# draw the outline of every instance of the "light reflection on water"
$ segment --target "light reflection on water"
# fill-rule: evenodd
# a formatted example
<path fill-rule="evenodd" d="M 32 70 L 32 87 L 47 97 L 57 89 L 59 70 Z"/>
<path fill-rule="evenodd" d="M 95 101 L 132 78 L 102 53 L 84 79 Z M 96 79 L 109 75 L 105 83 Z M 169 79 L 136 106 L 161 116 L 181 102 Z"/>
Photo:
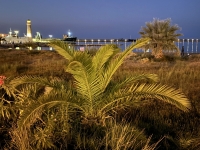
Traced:
<path fill-rule="evenodd" d="M 50 51 L 54 49 L 51 47 L 38 47 L 34 50 L 50 50 Z"/>
<path fill-rule="evenodd" d="M 51 47 L 38 47 L 34 49 L 31 47 L 27 47 L 29 48 L 26 48 L 26 50 L 51 50 L 49 51 L 55 50 Z M 25 50 L 25 49 L 25 48 L 16 47 L 15 49 L 20 50 Z M 13 48 L 8 48 L 11 49 Z"/>

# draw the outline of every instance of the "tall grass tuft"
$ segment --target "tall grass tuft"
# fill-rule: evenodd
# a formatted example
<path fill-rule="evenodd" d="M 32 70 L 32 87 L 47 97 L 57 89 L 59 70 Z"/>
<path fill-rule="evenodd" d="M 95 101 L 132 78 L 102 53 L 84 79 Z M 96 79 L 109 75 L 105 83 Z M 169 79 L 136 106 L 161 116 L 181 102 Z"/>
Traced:
<path fill-rule="evenodd" d="M 12 141 L 11 139 L 11 144 L 9 144 L 9 149 L 25 150 L 29 150 L 32 149 L 30 145 L 30 137 L 28 136 L 28 132 L 26 128 L 20 129 L 19 129 L 15 127 L 14 127 L 10 130 L 10 134 Z"/>

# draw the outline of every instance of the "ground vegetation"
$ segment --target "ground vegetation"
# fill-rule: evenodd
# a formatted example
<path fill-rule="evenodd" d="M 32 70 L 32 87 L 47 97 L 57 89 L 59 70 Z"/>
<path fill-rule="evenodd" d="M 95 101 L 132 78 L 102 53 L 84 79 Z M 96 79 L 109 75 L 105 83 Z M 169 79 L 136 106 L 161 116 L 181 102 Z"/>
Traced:
<path fill-rule="evenodd" d="M 93 53 L 91 57 L 89 50 L 85 53 L 77 53 L 67 50 L 67 54 L 64 46 L 55 43 L 60 54 L 54 51 L 1 50 L 0 62 L 1 82 L 1 147 L 5 147 L 15 149 L 67 149 L 155 149 L 153 148 L 162 149 L 198 149 L 200 132 L 198 126 L 200 122 L 199 112 L 200 108 L 199 103 L 198 84 L 200 84 L 199 71 L 200 56 L 196 55 L 186 56 L 183 58 L 170 56 L 157 60 L 147 54 L 131 53 L 123 58 L 123 63 L 118 66 L 108 83 L 102 85 L 95 81 L 94 76 L 102 80 L 100 74 L 104 74 L 117 58 L 122 58 L 123 54 L 117 54 L 117 48 L 110 44 L 99 52 Z M 155 91 L 147 97 L 145 93 L 137 93 L 141 86 L 147 86 L 148 92 L 154 89 L 149 85 L 154 85 L 155 81 L 161 85 L 168 85 L 163 86 L 164 90 L 178 90 L 181 97 L 187 97 L 191 103 L 191 107 L 188 105 L 182 106 L 178 104 L 173 105 L 157 100 Z M 106 51 L 108 55 L 107 49 L 111 49 L 114 52 L 109 56 L 113 59 L 99 57 Z M 99 87 L 104 87 L 103 92 L 97 91 L 95 84 Z M 82 82 L 87 83 L 90 88 L 86 88 Z M 186 110 L 190 107 L 190 111 L 185 112 L 180 109 Z M 120 98 L 115 104 L 111 102 Z M 98 71 L 93 70 L 95 65 Z M 86 93 L 90 91 L 90 97 Z M 166 96 L 161 98 L 167 100 Z M 104 66 L 100 64 L 104 61 Z M 132 95 L 128 92 L 135 93 Z"/>

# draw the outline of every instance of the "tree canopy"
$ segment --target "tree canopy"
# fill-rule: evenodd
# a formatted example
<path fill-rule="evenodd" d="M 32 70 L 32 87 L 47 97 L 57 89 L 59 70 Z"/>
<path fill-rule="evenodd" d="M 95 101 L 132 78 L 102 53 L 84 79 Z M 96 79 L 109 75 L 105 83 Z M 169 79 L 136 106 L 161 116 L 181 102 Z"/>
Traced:
<path fill-rule="evenodd" d="M 143 49 L 146 50 L 150 49 L 152 51 L 152 55 L 156 57 L 156 58 L 160 58 L 163 57 L 164 53 L 163 54 L 164 50 L 170 51 L 174 51 L 179 54 L 179 50 L 175 43 L 178 39 L 179 36 L 182 36 L 182 34 L 176 32 L 181 29 L 180 28 L 177 24 L 173 25 L 171 25 L 171 19 L 159 20 L 160 19 L 155 19 L 151 22 L 147 22 L 145 27 L 142 27 L 140 32 L 139 32 L 142 38 L 150 38 L 150 42 L 143 46 Z"/>

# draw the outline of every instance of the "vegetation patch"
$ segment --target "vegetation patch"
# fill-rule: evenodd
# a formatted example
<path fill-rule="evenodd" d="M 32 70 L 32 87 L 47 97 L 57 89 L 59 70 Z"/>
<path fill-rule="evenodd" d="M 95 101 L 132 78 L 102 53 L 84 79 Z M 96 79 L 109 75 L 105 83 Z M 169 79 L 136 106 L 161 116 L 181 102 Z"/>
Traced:
<path fill-rule="evenodd" d="M 0 69 L 1 76 L 0 81 L 1 135 L 1 147 L 13 149 L 122 149 L 189 149 L 194 150 L 199 148 L 200 125 L 200 107 L 199 102 L 200 96 L 199 92 L 200 82 L 200 55 L 191 55 L 186 59 L 179 57 L 170 56 L 156 61 L 151 54 L 145 53 L 135 53 L 124 58 L 123 62 L 113 74 L 103 92 L 97 90 L 105 86 L 107 82 L 100 84 L 103 80 L 99 73 L 104 72 L 103 75 L 108 77 L 109 71 L 108 66 L 113 66 L 123 53 L 118 54 L 116 47 L 108 45 L 99 51 L 85 53 L 65 49 L 60 42 L 59 49 L 59 54 L 55 51 L 40 51 L 10 50 L 1 50 L 0 60 L 1 64 Z M 166 95 L 173 91 L 171 98 L 190 102 L 191 107 L 185 103 L 190 110 L 178 104 L 172 105 L 163 101 L 167 99 Z M 156 92 L 160 92 L 163 97 L 159 97 Z M 105 62 L 101 62 L 108 56 Z M 113 49 L 111 53 L 107 50 Z M 156 85 L 160 88 L 155 89 Z M 169 93 L 164 96 L 163 93 Z M 94 66 L 97 67 L 95 72 Z M 180 109 L 187 110 L 185 112 Z"/>

